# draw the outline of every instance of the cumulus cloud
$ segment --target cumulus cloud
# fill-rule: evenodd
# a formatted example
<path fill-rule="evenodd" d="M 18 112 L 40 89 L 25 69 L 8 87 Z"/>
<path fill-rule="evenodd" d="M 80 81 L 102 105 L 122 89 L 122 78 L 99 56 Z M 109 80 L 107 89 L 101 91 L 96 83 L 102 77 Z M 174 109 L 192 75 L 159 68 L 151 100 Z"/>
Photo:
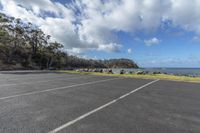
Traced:
<path fill-rule="evenodd" d="M 172 20 L 172 21 L 175 26 L 179 26 L 188 31 L 192 31 L 198 33 L 196 34 L 200 34 L 200 24 L 199 26 L 200 20 L 200 12 L 198 12 L 198 11 L 200 7 L 200 1 L 198 0 L 187 1 L 177 0 L 170 0 L 169 6 L 170 4 L 169 10 L 164 13 L 163 16 L 165 16 L 166 19 Z"/>
<path fill-rule="evenodd" d="M 87 50 L 94 50 L 112 52 L 119 52 L 123 48 L 123 44 L 119 43 L 117 32 L 134 33 L 142 31 L 149 32 L 155 32 L 160 27 L 162 22 L 168 21 L 172 22 L 172 26 L 176 27 L 177 26 L 187 31 L 193 32 L 200 36 L 200 14 L 199 10 L 200 6 L 200 0 L 185 1 L 181 0 L 171 0 L 167 1 L 155 0 L 105 0 L 75 0 L 72 2 L 65 5 L 51 0 L 0 0 L 2 8 L 1 11 L 7 14 L 33 23 L 37 25 L 47 34 L 51 34 L 52 39 L 64 44 L 66 49 L 67 50 L 73 53 L 81 53 Z M 161 40 L 153 38 L 149 40 L 145 40 L 145 44 L 150 45 L 159 44 Z"/>
<path fill-rule="evenodd" d="M 144 40 L 144 43 L 148 46 L 157 45 L 161 43 L 161 40 L 158 39 L 154 37 L 154 38 L 148 40 Z"/>
<path fill-rule="evenodd" d="M 121 49 L 122 45 L 114 43 L 109 43 L 111 44 L 100 45 L 98 49 L 99 50 L 107 51 L 108 52 L 112 52 L 110 51 L 114 52 L 118 52 L 122 50 Z"/>

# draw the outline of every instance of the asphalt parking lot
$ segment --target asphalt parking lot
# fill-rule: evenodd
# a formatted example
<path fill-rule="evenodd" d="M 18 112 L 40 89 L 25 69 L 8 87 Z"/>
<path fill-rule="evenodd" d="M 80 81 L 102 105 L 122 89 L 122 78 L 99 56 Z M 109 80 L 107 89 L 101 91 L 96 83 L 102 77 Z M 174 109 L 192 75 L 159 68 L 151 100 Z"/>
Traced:
<path fill-rule="evenodd" d="M 54 133 L 58 132 L 69 133 L 200 133 L 200 83 L 196 83 L 169 81 L 162 80 L 140 79 L 126 78 L 106 77 L 85 75 L 43 72 L 2 72 L 0 75 L 0 133 Z"/>

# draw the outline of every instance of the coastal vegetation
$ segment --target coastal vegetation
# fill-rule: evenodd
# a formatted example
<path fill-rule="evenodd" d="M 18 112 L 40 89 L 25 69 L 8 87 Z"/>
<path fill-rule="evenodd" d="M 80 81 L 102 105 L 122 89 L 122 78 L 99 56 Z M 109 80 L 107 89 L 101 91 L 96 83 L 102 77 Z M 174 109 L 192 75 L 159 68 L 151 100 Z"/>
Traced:
<path fill-rule="evenodd" d="M 130 73 L 132 72 L 122 74 L 118 73 L 113 73 L 105 70 L 101 72 L 101 71 L 96 72 L 94 71 L 87 71 L 89 72 L 81 71 L 71 71 L 65 70 L 61 70 L 56 72 L 67 73 L 79 74 L 88 75 L 104 76 L 121 77 L 130 78 L 134 78 L 151 79 L 159 79 L 164 80 L 181 81 L 192 82 L 196 82 L 200 83 L 200 77 L 196 77 L 184 76 L 176 75 L 161 73 L 151 73 L 145 74 L 141 72 L 136 72 Z"/>
<path fill-rule="evenodd" d="M 102 60 L 86 59 L 71 55 L 66 52 L 63 45 L 57 42 L 51 42 L 51 36 L 46 34 L 40 29 L 35 25 L 28 22 L 24 22 L 20 19 L 12 18 L 14 17 L 9 17 L 4 14 L 0 14 L 0 70 L 5 70 L 28 69 L 61 69 L 84 68 L 116 68 L 120 67 L 127 68 L 138 68 L 138 65 L 134 61 L 127 59 L 116 59 Z"/>
<path fill-rule="evenodd" d="M 114 59 L 102 60 L 86 59 L 78 57 L 73 55 L 69 55 L 64 49 L 63 45 L 57 42 L 51 42 L 51 35 L 46 35 L 43 31 L 33 24 L 27 22 L 23 22 L 22 20 L 11 17 L 9 17 L 4 14 L 0 14 L 0 70 L 5 70 L 28 69 L 66 69 L 75 70 L 77 71 L 58 71 L 61 72 L 74 73 L 95 75 L 104 76 L 130 77 L 136 78 L 165 79 L 173 80 L 190 81 L 195 81 L 200 82 L 200 78 L 198 77 L 179 76 L 175 75 L 170 75 L 163 73 L 159 73 L 155 72 L 151 74 L 143 71 L 139 71 L 136 73 L 127 73 L 124 71 L 122 71 L 118 74 L 114 74 L 110 68 L 138 68 L 138 65 L 133 61 L 129 59 Z M 96 69 L 98 68 L 108 68 L 106 69 Z M 77 68 L 82 68 L 77 70 Z"/>

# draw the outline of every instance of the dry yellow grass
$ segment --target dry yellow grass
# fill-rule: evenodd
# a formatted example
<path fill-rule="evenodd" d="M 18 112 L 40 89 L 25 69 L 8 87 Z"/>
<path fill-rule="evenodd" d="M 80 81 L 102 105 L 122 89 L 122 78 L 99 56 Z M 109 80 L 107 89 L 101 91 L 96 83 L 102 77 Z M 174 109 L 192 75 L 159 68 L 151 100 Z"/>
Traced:
<path fill-rule="evenodd" d="M 105 73 L 89 72 L 80 72 L 72 71 L 64 70 L 60 70 L 56 72 L 70 73 L 77 74 L 91 75 L 102 76 L 104 76 L 122 77 L 136 78 L 149 79 L 161 79 L 166 80 L 181 81 L 195 82 L 199 82 L 200 84 L 200 77 L 194 77 L 184 76 L 180 76 L 165 74 L 148 74 L 144 75 L 130 74 L 109 74 Z"/>

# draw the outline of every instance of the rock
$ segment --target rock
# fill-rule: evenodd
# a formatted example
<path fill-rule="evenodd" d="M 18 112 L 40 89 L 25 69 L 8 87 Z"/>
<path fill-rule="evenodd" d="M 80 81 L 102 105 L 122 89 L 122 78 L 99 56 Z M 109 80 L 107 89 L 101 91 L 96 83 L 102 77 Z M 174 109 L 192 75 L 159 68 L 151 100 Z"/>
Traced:
<path fill-rule="evenodd" d="M 95 67 L 94 69 L 93 67 L 92 72 L 98 72 L 98 71 Z"/>
<path fill-rule="evenodd" d="M 84 69 L 80 69 L 80 72 L 85 72 L 85 70 Z"/>
<path fill-rule="evenodd" d="M 162 74 L 162 73 L 158 71 L 159 72 L 154 71 L 156 72 L 153 72 L 153 74 Z"/>
<path fill-rule="evenodd" d="M 96 69 L 98 68 L 93 69 L 89 69 L 85 68 L 86 69 L 76 69 L 76 72 L 98 72 L 102 73 L 103 72 L 103 69 Z M 104 71 L 106 73 L 108 73 L 108 70 L 106 68 Z"/>
<path fill-rule="evenodd" d="M 108 69 L 103 69 L 103 73 L 107 73 L 108 71 Z"/>
<path fill-rule="evenodd" d="M 102 73 L 103 71 L 103 69 L 99 69 L 99 72 Z"/>
<path fill-rule="evenodd" d="M 77 68 L 76 72 L 80 72 L 79 68 L 78 70 Z"/>
<path fill-rule="evenodd" d="M 93 69 L 93 72 L 97 72 L 102 73 L 104 71 L 101 69 Z"/>
<path fill-rule="evenodd" d="M 128 74 L 133 74 L 133 71 L 129 71 Z"/>
<path fill-rule="evenodd" d="M 89 69 L 87 68 L 82 71 L 86 72 L 89 72 Z"/>
<path fill-rule="evenodd" d="M 136 74 L 139 75 L 145 75 L 147 73 L 144 71 L 137 71 Z"/>
<path fill-rule="evenodd" d="M 149 74 L 149 71 L 145 71 L 145 74 Z"/>
<path fill-rule="evenodd" d="M 91 69 L 88 69 L 88 72 L 93 72 L 95 70 Z"/>
<path fill-rule="evenodd" d="M 112 69 L 100 69 L 99 71 L 100 73 L 104 73 L 113 74 L 113 73 Z"/>
<path fill-rule="evenodd" d="M 108 74 L 113 74 L 113 73 L 112 69 L 108 69 L 108 73 L 107 71 Z"/>
<path fill-rule="evenodd" d="M 120 72 L 120 74 L 125 74 L 125 70 L 122 69 Z"/>

